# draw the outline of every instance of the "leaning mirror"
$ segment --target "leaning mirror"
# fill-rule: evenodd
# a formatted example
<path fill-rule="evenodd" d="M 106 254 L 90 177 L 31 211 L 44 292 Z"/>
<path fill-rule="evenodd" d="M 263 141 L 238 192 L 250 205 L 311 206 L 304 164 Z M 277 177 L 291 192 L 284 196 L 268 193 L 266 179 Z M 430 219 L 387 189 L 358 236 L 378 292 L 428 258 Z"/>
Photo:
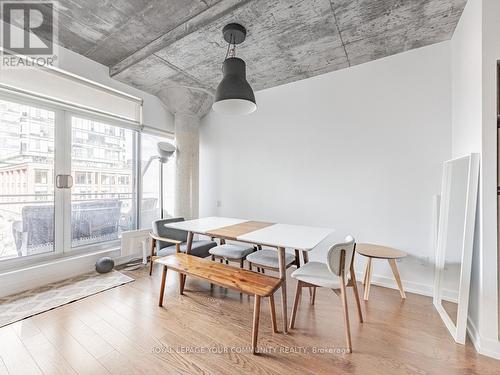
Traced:
<path fill-rule="evenodd" d="M 473 154 L 450 160 L 444 163 L 439 217 L 435 275 L 434 304 L 447 328 L 457 343 L 465 344 L 468 304 L 475 221 L 478 184 L 479 162 L 479 154 Z"/>

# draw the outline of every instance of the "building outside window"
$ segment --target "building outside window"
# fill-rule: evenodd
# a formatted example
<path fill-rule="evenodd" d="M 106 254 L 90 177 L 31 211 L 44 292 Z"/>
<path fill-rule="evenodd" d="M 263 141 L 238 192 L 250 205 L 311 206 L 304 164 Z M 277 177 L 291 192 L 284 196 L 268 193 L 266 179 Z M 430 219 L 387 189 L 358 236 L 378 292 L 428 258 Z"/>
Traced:
<path fill-rule="evenodd" d="M 38 184 L 48 184 L 48 171 L 46 170 L 35 170 L 35 183 Z"/>

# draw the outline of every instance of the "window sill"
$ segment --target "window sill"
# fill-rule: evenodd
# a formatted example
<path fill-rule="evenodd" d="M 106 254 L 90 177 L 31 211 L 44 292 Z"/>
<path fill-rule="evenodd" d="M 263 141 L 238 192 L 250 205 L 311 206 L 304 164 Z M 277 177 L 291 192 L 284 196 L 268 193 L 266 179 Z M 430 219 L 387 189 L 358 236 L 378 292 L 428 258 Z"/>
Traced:
<path fill-rule="evenodd" d="M 14 269 L 0 271 L 0 298 L 4 296 L 24 291 L 30 289 L 42 286 L 49 283 L 58 281 L 94 270 L 96 260 L 104 256 L 108 256 L 115 258 L 120 256 L 120 247 L 114 247 L 109 249 L 75 255 L 74 254 L 49 260 L 43 262 Z"/>

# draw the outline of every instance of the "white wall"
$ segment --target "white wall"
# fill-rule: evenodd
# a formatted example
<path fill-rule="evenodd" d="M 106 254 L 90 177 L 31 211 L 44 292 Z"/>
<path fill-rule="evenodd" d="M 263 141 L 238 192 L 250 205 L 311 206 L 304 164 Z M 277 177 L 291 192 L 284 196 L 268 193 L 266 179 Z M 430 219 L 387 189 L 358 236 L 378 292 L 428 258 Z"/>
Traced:
<path fill-rule="evenodd" d="M 213 214 L 292 223 L 333 227 L 337 230 L 332 239 L 340 239 L 351 232 L 359 242 L 376 242 L 405 250 L 411 255 L 400 263 L 402 276 L 408 289 L 427 294 L 432 293 L 434 250 L 432 242 L 433 214 L 433 197 L 440 192 L 442 162 L 451 156 L 451 103 L 450 44 L 446 42 L 354 67 L 256 93 L 259 109 L 248 117 L 229 118 L 211 113 L 203 120 L 200 150 L 200 217 Z M 375 280 L 393 285 L 389 267 L 383 262 L 375 262 Z M 310 254 L 312 259 L 324 259 L 325 246 Z M 359 258 L 357 269 L 361 272 L 361 263 Z"/>
<path fill-rule="evenodd" d="M 499 324 L 499 282 L 498 277 L 499 271 L 497 233 L 498 224 L 497 219 L 497 109 L 498 88 L 497 64 L 500 59 L 500 2 L 496 0 L 484 0 L 483 7 L 483 108 L 482 150 L 483 158 L 482 171 L 482 244 L 483 248 L 482 257 L 483 287 L 482 291 L 483 301 L 481 318 L 484 322 L 481 326 L 481 334 L 488 344 L 487 350 L 491 350 L 496 357 L 500 359 Z"/>
<path fill-rule="evenodd" d="M 469 0 L 464 10 L 451 41 L 452 61 L 452 151 L 454 157 L 474 152 L 481 153 L 482 145 L 482 40 L 482 1 Z M 474 327 L 478 325 L 480 303 L 480 295 L 479 291 L 480 283 L 480 265 L 481 234 L 481 204 L 479 201 L 476 219 L 476 229 L 475 233 L 469 309 L 469 324 Z"/>
<path fill-rule="evenodd" d="M 452 151 L 454 158 L 468 153 L 481 152 L 482 101 L 482 1 L 470 0 L 466 6 L 451 41 L 452 61 L 451 67 L 452 73 Z"/>
<path fill-rule="evenodd" d="M 500 344 L 498 340 L 498 260 L 497 237 L 497 122 L 496 118 L 497 106 L 497 60 L 500 60 L 500 2 L 496 0 L 469 0 L 458 25 L 451 42 L 452 48 L 452 148 L 454 156 L 472 152 L 479 152 L 481 156 L 480 186 L 471 283 L 468 330 L 478 351 L 484 354 L 500 358 Z"/>

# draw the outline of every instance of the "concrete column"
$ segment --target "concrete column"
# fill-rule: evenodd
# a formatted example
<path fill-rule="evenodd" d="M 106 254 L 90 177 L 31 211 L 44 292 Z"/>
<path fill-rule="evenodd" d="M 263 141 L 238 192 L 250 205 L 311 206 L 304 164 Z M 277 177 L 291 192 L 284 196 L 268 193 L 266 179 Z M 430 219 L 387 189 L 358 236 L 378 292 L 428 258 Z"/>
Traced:
<path fill-rule="evenodd" d="M 174 115 L 175 138 L 177 150 L 175 158 L 176 162 L 175 185 L 175 202 L 174 215 L 183 217 L 187 219 L 197 218 L 199 214 L 199 131 L 200 119 L 208 113 L 211 107 L 214 98 L 211 94 L 201 90 L 177 86 L 172 86 L 162 90 L 158 95 L 163 102 Z"/>

